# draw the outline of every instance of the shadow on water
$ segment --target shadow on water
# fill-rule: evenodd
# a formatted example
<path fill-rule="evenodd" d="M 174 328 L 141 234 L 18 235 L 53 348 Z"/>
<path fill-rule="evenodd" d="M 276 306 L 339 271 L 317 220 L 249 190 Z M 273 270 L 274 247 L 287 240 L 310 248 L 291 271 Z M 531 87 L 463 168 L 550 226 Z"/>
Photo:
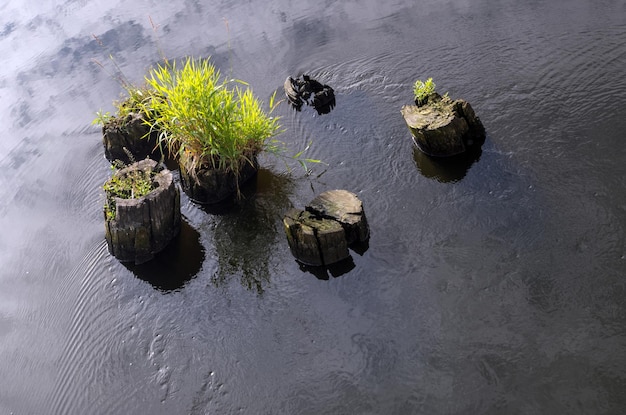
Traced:
<path fill-rule="evenodd" d="M 180 289 L 200 271 L 205 258 L 205 251 L 200 242 L 200 234 L 183 218 L 181 222 L 181 228 L 180 232 L 165 249 L 148 262 L 140 265 L 129 263 L 123 263 L 136 277 L 150 283 L 155 289 L 166 292 L 174 291 Z"/>
<path fill-rule="evenodd" d="M 483 142 L 475 143 L 463 153 L 452 157 L 430 157 L 414 146 L 413 155 L 414 161 L 420 173 L 426 177 L 444 183 L 454 183 L 462 180 L 473 165 L 474 163 L 478 162 L 482 154 L 482 147 Z"/>
<path fill-rule="evenodd" d="M 297 262 L 301 271 L 312 274 L 320 280 L 328 281 L 330 277 L 337 278 L 342 276 L 352 271 L 356 266 L 351 255 L 347 258 L 334 264 L 323 266 L 313 266 L 304 264 L 298 261 Z M 354 243 L 348 247 L 350 250 L 361 256 L 369 249 L 369 238 L 367 241 Z"/>
<path fill-rule="evenodd" d="M 259 169 L 256 179 L 246 183 L 242 189 L 242 197 L 239 201 L 213 206 L 202 206 L 203 210 L 218 217 L 214 233 L 214 243 L 217 256 L 218 268 L 212 278 L 213 283 L 218 286 L 237 276 L 244 287 L 262 294 L 265 286 L 269 283 L 272 272 L 272 248 L 282 228 L 281 215 L 291 204 L 289 197 L 294 186 L 292 181 L 287 175 L 277 175 L 266 169 Z"/>
<path fill-rule="evenodd" d="M 327 266 L 310 266 L 298 262 L 301 271 L 312 274 L 318 279 L 326 281 L 330 279 L 330 277 L 336 278 L 344 275 L 353 270 L 356 266 L 351 256 L 341 261 Z"/>

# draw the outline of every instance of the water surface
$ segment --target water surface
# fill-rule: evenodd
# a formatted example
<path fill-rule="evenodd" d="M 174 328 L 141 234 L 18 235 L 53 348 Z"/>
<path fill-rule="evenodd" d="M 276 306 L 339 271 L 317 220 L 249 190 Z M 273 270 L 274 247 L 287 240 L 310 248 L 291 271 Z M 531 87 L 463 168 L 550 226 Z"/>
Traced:
<path fill-rule="evenodd" d="M 626 409 L 626 288 L 626 148 L 622 143 L 626 124 L 626 4 L 622 1 L 436 1 L 250 2 L 218 1 L 122 2 L 110 1 L 2 5 L 0 52 L 6 59 L 0 70 L 0 110 L 5 131 L 0 148 L 0 413 L 49 414 L 228 414 L 622 414 Z M 102 185 L 110 174 L 98 128 L 90 124 L 97 110 L 111 111 L 121 91 L 117 76 L 139 83 L 146 70 L 161 58 L 210 57 L 226 75 L 246 80 L 266 103 L 287 77 L 309 74 L 334 88 L 338 105 L 327 115 L 278 107 L 289 155 L 310 146 L 307 156 L 324 160 L 307 176 L 293 160 L 263 156 L 261 172 L 238 207 L 226 212 L 201 208 L 182 196 L 184 232 L 156 266 L 139 269 L 121 264 L 108 254 L 104 238 Z M 372 233 L 367 251 L 351 253 L 351 262 L 342 269 L 320 272 L 299 266 L 290 254 L 280 221 L 287 208 L 303 206 L 317 194 L 337 187 L 355 192 L 363 202 Z M 410 102 L 413 81 L 433 77 L 440 91 L 469 101 L 486 126 L 487 138 L 480 151 L 454 166 L 416 154 L 399 109 Z"/>

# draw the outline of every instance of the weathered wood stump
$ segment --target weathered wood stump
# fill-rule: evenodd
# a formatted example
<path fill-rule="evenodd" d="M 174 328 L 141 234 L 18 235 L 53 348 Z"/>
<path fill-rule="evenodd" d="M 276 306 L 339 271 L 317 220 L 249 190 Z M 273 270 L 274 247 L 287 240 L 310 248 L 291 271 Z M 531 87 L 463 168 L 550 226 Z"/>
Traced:
<path fill-rule="evenodd" d="M 109 251 L 114 256 L 123 262 L 143 263 L 153 258 L 155 254 L 163 250 L 179 232 L 181 220 L 180 207 L 180 194 L 174 182 L 172 173 L 166 169 L 159 170 L 158 164 L 155 160 L 145 159 L 118 171 L 114 174 L 123 177 L 138 171 L 149 172 L 156 172 L 152 178 L 153 190 L 146 195 L 138 198 L 126 199 L 115 197 L 115 215 L 110 215 L 105 211 L 105 235 Z"/>
<path fill-rule="evenodd" d="M 131 113 L 123 118 L 114 117 L 102 127 L 105 156 L 111 163 L 118 159 L 125 164 L 130 164 L 136 160 L 140 160 L 150 157 L 158 160 L 161 156 L 161 152 L 159 148 L 159 132 L 151 129 L 146 122 L 143 114 L 135 113 Z"/>
<path fill-rule="evenodd" d="M 430 95 L 426 103 L 420 106 L 416 105 L 405 106 L 400 110 L 411 133 L 414 143 L 419 149 L 427 155 L 441 157 L 453 156 L 465 152 L 468 147 L 484 140 L 485 131 L 482 124 L 469 103 L 463 100 L 452 100 L 446 96 L 442 97 L 435 93 Z"/>
<path fill-rule="evenodd" d="M 185 154 L 181 154 L 179 163 L 181 183 L 183 190 L 192 201 L 202 204 L 217 204 L 235 196 L 242 185 L 256 175 L 258 171 L 258 162 L 256 156 L 248 157 L 252 163 L 247 161 L 242 162 L 238 174 L 230 170 L 226 171 L 215 169 L 207 165 L 200 166 L 193 171 L 189 171 L 186 166 Z"/>
<path fill-rule="evenodd" d="M 291 252 L 297 260 L 306 265 L 327 266 L 350 257 L 348 247 L 354 243 L 365 242 L 369 239 L 369 229 L 361 201 L 352 193 L 345 190 L 332 190 L 320 194 L 306 206 L 305 210 L 291 209 L 286 213 L 283 222 Z"/>

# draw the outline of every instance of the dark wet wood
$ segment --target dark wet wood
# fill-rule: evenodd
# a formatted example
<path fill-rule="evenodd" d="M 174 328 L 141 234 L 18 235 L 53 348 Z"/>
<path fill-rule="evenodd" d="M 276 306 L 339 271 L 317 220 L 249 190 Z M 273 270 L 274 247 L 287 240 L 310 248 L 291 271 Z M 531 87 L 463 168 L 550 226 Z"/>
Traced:
<path fill-rule="evenodd" d="M 149 157 L 159 161 L 162 157 L 162 150 L 159 146 L 159 132 L 151 129 L 144 119 L 142 114 L 132 113 L 123 118 L 114 118 L 103 126 L 102 130 L 103 136 L 103 142 L 105 157 L 111 162 L 118 160 L 125 164 L 130 164 L 138 160 L 142 160 Z"/>
<path fill-rule="evenodd" d="M 110 253 L 121 261 L 139 264 L 147 261 L 153 258 L 155 254 L 163 250 L 180 231 L 181 216 L 180 211 L 180 193 L 174 183 L 172 174 L 168 169 L 163 169 L 154 176 L 155 189 L 147 195 L 136 199 L 126 199 L 116 198 L 116 212 L 114 220 L 109 219 L 105 212 L 105 235 Z M 119 175 L 124 175 L 134 170 L 156 170 L 157 164 L 154 160 L 146 159 L 134 164 L 115 173 Z"/>
<path fill-rule="evenodd" d="M 240 171 L 237 174 L 232 171 L 225 171 L 212 168 L 209 166 L 201 166 L 192 172 L 187 170 L 185 160 L 185 155 L 181 154 L 180 169 L 181 185 L 185 193 L 192 201 L 202 204 L 216 204 L 237 196 L 239 190 L 244 183 L 255 177 L 258 171 L 258 162 L 256 156 L 251 156 L 245 161 L 241 163 Z"/>
<path fill-rule="evenodd" d="M 334 91 L 330 86 L 324 85 L 318 81 L 311 78 L 307 75 L 303 75 L 302 79 L 298 78 L 287 77 L 284 83 L 284 88 L 286 96 L 289 102 L 295 109 L 299 111 L 305 103 L 314 107 L 318 114 L 327 114 L 334 108 L 336 103 Z"/>
<path fill-rule="evenodd" d="M 348 246 L 360 242 L 366 242 L 369 238 L 369 230 L 361 201 L 353 193 L 343 190 L 331 190 L 321 194 L 308 204 L 305 210 L 291 209 L 285 216 L 283 222 L 289 245 L 292 253 L 296 259 L 306 265 L 323 266 L 332 264 L 349 258 Z"/>
<path fill-rule="evenodd" d="M 430 156 L 445 157 L 457 155 L 465 152 L 467 148 L 475 143 L 482 143 L 485 133 L 483 125 L 474 112 L 470 104 L 463 100 L 457 100 L 453 101 L 446 97 L 442 98 L 433 93 L 425 104 L 419 106 L 415 105 L 404 106 L 401 111 L 407 125 L 411 132 L 414 143 L 422 151 Z"/>

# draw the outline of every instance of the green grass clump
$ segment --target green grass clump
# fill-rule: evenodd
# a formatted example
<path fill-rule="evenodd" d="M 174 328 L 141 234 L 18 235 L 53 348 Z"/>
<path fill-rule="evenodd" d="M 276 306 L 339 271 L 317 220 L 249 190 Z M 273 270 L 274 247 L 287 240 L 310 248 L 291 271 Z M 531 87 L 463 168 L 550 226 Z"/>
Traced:
<path fill-rule="evenodd" d="M 276 134 L 280 128 L 277 118 L 271 117 L 263 111 L 259 102 L 244 82 L 235 80 L 222 80 L 219 72 L 207 59 L 195 60 L 188 58 L 181 67 L 168 62 L 153 69 L 146 78 L 147 85 L 159 98 L 152 101 L 151 105 L 156 115 L 153 127 L 161 131 L 161 139 L 168 147 L 172 154 L 184 155 L 185 168 L 193 174 L 194 169 L 201 166 L 239 173 L 242 163 L 251 162 L 254 156 L 271 146 L 270 138 Z M 272 99 L 269 108 L 274 108 Z"/>
<path fill-rule="evenodd" d="M 425 103 L 427 100 L 428 96 L 435 92 L 436 86 L 432 79 L 433 78 L 429 78 L 424 82 L 420 80 L 417 80 L 414 85 L 414 96 L 416 101 L 420 104 Z"/>
<path fill-rule="evenodd" d="M 115 198 L 130 199 L 137 199 L 150 193 L 155 187 L 153 180 L 155 173 L 151 170 L 134 170 L 124 175 L 114 174 L 103 186 L 106 196 L 105 212 L 107 219 L 111 220 L 115 219 L 116 209 Z"/>
<path fill-rule="evenodd" d="M 98 111 L 92 124 L 105 125 L 116 121 L 121 127 L 127 116 L 133 113 L 139 114 L 143 114 L 145 119 L 154 118 L 154 111 L 152 104 L 157 97 L 155 91 L 151 89 L 146 85 L 139 87 L 129 84 L 123 84 L 127 95 L 118 100 L 113 103 L 116 109 L 114 116 L 108 112 Z"/>

